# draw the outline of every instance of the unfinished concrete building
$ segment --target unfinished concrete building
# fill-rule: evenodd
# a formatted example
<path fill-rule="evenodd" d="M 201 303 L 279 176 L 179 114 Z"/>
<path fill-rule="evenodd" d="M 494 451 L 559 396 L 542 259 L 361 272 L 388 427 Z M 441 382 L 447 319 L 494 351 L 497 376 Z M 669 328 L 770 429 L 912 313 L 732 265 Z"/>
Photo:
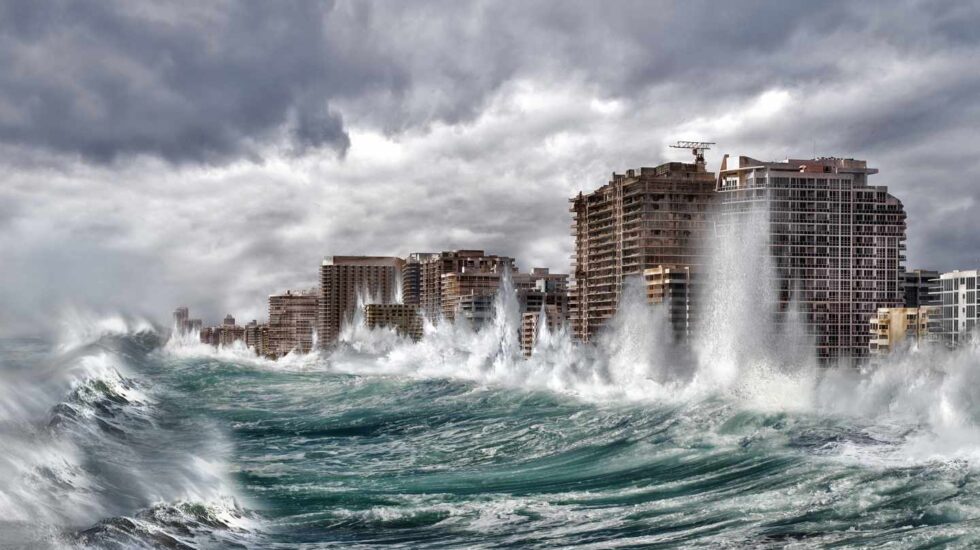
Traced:
<path fill-rule="evenodd" d="M 687 340 L 692 336 L 695 323 L 699 291 L 696 280 L 697 276 L 692 270 L 690 266 L 658 266 L 644 270 L 644 280 L 648 302 L 652 304 L 660 304 L 667 308 L 667 314 L 672 326 L 675 338 L 679 341 Z"/>
<path fill-rule="evenodd" d="M 792 299 L 799 304 L 810 332 L 814 337 L 819 358 L 825 361 L 860 360 L 867 357 L 869 349 L 868 319 L 880 308 L 901 307 L 904 303 L 902 280 L 906 234 L 905 213 L 901 201 L 888 193 L 887 186 L 868 186 L 868 176 L 878 172 L 861 160 L 835 158 L 791 159 L 780 162 L 764 162 L 745 156 L 731 157 L 725 155 L 716 183 L 722 209 L 718 230 L 744 231 L 748 220 L 760 212 L 768 212 L 768 242 L 775 269 L 774 275 L 780 309 L 786 309 Z"/>
<path fill-rule="evenodd" d="M 406 304 L 367 304 L 365 308 L 365 320 L 367 327 L 372 329 L 379 328 L 388 328 L 393 329 L 399 334 L 417 341 L 423 337 L 423 327 L 422 318 L 419 313 L 417 307 Z"/>
<path fill-rule="evenodd" d="M 336 342 L 344 325 L 351 321 L 358 304 L 359 295 L 367 303 L 393 303 L 396 297 L 401 268 L 404 264 L 404 260 L 395 257 L 333 256 L 324 260 L 320 269 L 320 283 L 317 322 L 318 344 L 322 347 L 329 347 Z"/>
<path fill-rule="evenodd" d="M 265 354 L 276 357 L 281 357 L 292 351 L 303 353 L 309 353 L 314 347 L 318 305 L 318 294 L 316 289 L 301 291 L 295 291 L 287 290 L 285 293 L 270 295 L 268 300 L 269 330 L 269 347 Z"/>
<path fill-rule="evenodd" d="M 513 273 L 517 271 L 513 258 L 494 255 L 488 255 L 482 250 L 457 250 L 443 252 L 431 256 L 421 261 L 421 275 L 419 293 L 420 307 L 425 317 L 433 321 L 438 319 L 447 309 L 454 310 L 456 304 L 452 304 L 447 307 L 444 303 L 444 276 L 451 274 L 462 274 L 464 270 L 470 273 L 484 272 L 497 274 L 502 273 L 505 268 Z"/>
<path fill-rule="evenodd" d="M 694 164 L 674 162 L 651 168 L 646 167 L 614 175 L 607 184 L 588 194 L 580 193 L 571 199 L 570 211 L 573 215 L 572 233 L 575 238 L 573 332 L 581 341 L 589 341 L 616 311 L 625 278 L 642 275 L 645 269 L 660 265 L 686 265 L 694 267 L 702 264 L 702 246 L 707 232 L 707 217 L 715 199 L 715 176 L 706 169 L 701 155 Z"/>
<path fill-rule="evenodd" d="M 535 267 L 528 273 L 513 274 L 513 282 L 521 312 L 539 312 L 543 306 L 553 306 L 563 322 L 569 318 L 569 295 L 568 274 L 551 273 L 548 268 Z"/>

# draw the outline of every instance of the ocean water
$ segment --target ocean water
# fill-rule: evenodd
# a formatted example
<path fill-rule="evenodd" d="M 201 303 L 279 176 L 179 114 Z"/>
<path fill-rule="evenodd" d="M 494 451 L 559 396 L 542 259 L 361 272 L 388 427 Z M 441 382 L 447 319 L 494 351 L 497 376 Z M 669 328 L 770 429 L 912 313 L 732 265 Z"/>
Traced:
<path fill-rule="evenodd" d="M 385 330 L 368 330 L 356 316 L 332 352 L 265 361 L 238 347 L 214 350 L 126 316 L 68 316 L 59 335 L 46 340 L 0 340 L 0 548 L 677 548 L 980 548 L 980 349 L 968 346 L 953 353 L 924 349 L 905 349 L 874 369 L 820 368 L 795 307 L 774 316 L 773 292 L 760 284 L 767 264 L 741 248 L 758 246 L 743 236 L 718 252 L 697 339 L 686 346 L 673 342 L 664 310 L 645 304 L 642 286 L 629 284 L 618 312 L 594 346 L 575 343 L 563 329 L 541 332 L 533 356 L 524 359 L 517 344 L 518 307 L 506 277 L 496 303 L 494 322 L 477 331 L 463 323 L 427 325 L 424 340 L 415 344 Z"/>

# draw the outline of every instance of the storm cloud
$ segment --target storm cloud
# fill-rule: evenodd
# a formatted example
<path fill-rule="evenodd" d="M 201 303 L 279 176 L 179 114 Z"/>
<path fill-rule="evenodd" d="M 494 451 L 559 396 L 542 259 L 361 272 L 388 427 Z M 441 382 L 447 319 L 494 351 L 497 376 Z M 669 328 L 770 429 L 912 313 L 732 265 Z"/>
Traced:
<path fill-rule="evenodd" d="M 571 249 L 567 197 L 603 184 L 612 172 L 687 157 L 666 145 L 680 138 L 717 141 L 707 160 L 715 170 L 723 152 L 775 159 L 816 154 L 865 158 L 881 172 L 873 179 L 903 200 L 909 215 L 909 267 L 980 268 L 980 189 L 970 176 L 980 168 L 980 37 L 980 8 L 973 2 L 413 2 L 175 2 L 153 3 L 2 0 L 0 12 L 0 335 L 50 330 L 64 307 L 136 313 L 163 321 L 174 306 L 185 303 L 212 321 L 229 311 L 242 318 L 262 318 L 268 293 L 313 285 L 320 257 L 335 254 L 394 254 L 465 247 L 515 255 L 521 268 L 542 265 L 567 271 Z"/>

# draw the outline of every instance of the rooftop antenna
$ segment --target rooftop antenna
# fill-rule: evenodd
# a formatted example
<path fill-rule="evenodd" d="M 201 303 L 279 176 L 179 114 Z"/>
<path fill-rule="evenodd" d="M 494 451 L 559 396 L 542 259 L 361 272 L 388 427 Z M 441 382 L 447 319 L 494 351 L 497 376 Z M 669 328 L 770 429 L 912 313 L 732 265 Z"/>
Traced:
<path fill-rule="evenodd" d="M 689 149 L 694 156 L 697 164 L 703 165 L 705 162 L 704 155 L 704 151 L 709 150 L 711 145 L 715 145 L 714 142 L 681 141 L 680 141 L 677 141 L 675 145 L 670 145 L 671 148 L 685 149 Z"/>

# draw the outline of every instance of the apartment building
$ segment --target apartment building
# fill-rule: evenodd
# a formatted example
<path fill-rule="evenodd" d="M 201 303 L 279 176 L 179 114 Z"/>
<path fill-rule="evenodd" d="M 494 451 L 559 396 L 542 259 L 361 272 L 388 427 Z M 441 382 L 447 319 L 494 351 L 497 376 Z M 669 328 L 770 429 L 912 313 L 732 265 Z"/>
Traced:
<path fill-rule="evenodd" d="M 405 261 L 395 257 L 344 256 L 332 256 L 323 261 L 320 270 L 320 282 L 317 321 L 318 344 L 322 347 L 329 347 L 336 342 L 344 325 L 350 322 L 358 305 L 359 296 L 367 303 L 393 303 L 396 298 L 401 269 Z"/>
<path fill-rule="evenodd" d="M 514 274 L 517 270 L 513 258 L 487 254 L 482 250 L 454 250 L 428 256 L 420 261 L 419 304 L 424 316 L 431 320 L 437 320 L 446 310 L 455 310 L 455 304 L 445 305 L 444 275 L 461 274 L 465 271 L 469 273 L 484 272 L 499 274 L 506 268 Z"/>
<path fill-rule="evenodd" d="M 315 337 L 318 303 L 319 297 L 316 289 L 300 291 L 287 290 L 285 293 L 270 295 L 268 299 L 269 331 L 269 347 L 266 354 L 277 357 L 283 356 L 292 351 L 303 353 L 308 353 L 313 349 Z"/>
<path fill-rule="evenodd" d="M 514 274 L 512 278 L 521 312 L 539 312 L 544 305 L 554 306 L 563 320 L 567 320 L 569 315 L 569 274 L 550 273 L 549 268 L 535 267 L 528 273 L 522 273 Z"/>
<path fill-rule="evenodd" d="M 530 357 L 536 344 L 539 333 L 542 320 L 547 323 L 548 330 L 553 331 L 557 330 L 564 324 L 567 317 L 560 309 L 558 305 L 543 305 L 536 311 L 525 311 L 522 316 L 520 339 L 522 350 L 525 357 Z"/>
<path fill-rule="evenodd" d="M 696 278 L 690 266 L 665 266 L 661 265 L 647 269 L 643 273 L 647 299 L 650 304 L 660 304 L 667 308 L 667 313 L 672 326 L 675 338 L 679 341 L 686 340 L 692 336 L 695 324 L 698 288 L 695 282 Z"/>
<path fill-rule="evenodd" d="M 937 306 L 921 306 L 919 307 L 880 308 L 870 320 L 870 329 L 869 354 L 873 356 L 884 356 L 905 345 L 920 345 L 933 341 L 936 334 L 933 329 L 941 308 Z"/>
<path fill-rule="evenodd" d="M 416 306 L 405 304 L 367 304 L 365 308 L 365 323 L 370 328 L 390 328 L 395 330 L 398 334 L 411 338 L 416 341 L 421 340 L 423 333 L 423 327 L 422 318 Z"/>
<path fill-rule="evenodd" d="M 449 321 L 455 320 L 457 312 L 471 307 L 485 302 L 473 298 L 482 297 L 488 297 L 491 304 L 500 287 L 502 273 L 498 271 L 486 271 L 468 267 L 464 267 L 461 272 L 443 273 L 442 278 L 442 295 L 441 299 L 442 317 Z"/>
<path fill-rule="evenodd" d="M 620 298 L 624 279 L 631 276 L 641 276 L 646 269 L 660 265 L 685 265 L 694 267 L 702 264 L 704 243 L 708 233 L 707 217 L 715 201 L 715 176 L 704 168 L 703 156 L 695 164 L 672 162 L 651 168 L 646 167 L 614 175 L 607 184 L 588 194 L 581 193 L 569 200 L 573 217 L 572 234 L 575 239 L 573 332 L 581 341 L 589 341 L 616 310 Z"/>
<path fill-rule="evenodd" d="M 941 341 L 948 347 L 954 348 L 963 343 L 972 341 L 978 325 L 978 311 L 980 307 L 978 300 L 980 295 L 977 291 L 979 269 L 969 271 L 954 271 L 941 274 L 936 289 L 941 309 L 939 321 L 939 333 Z"/>
<path fill-rule="evenodd" d="M 775 269 L 775 283 L 781 310 L 794 298 L 803 310 L 809 330 L 815 337 L 819 357 L 825 361 L 862 359 L 868 356 L 870 335 L 867 322 L 879 309 L 904 306 L 903 269 L 906 235 L 905 210 L 900 200 L 888 193 L 887 186 L 869 186 L 868 176 L 878 173 L 863 160 L 835 158 L 791 159 L 780 162 L 763 162 L 750 157 L 725 155 L 718 177 L 717 189 L 721 204 L 720 230 L 745 231 L 747 216 L 760 211 L 768 212 L 768 238 Z"/>

